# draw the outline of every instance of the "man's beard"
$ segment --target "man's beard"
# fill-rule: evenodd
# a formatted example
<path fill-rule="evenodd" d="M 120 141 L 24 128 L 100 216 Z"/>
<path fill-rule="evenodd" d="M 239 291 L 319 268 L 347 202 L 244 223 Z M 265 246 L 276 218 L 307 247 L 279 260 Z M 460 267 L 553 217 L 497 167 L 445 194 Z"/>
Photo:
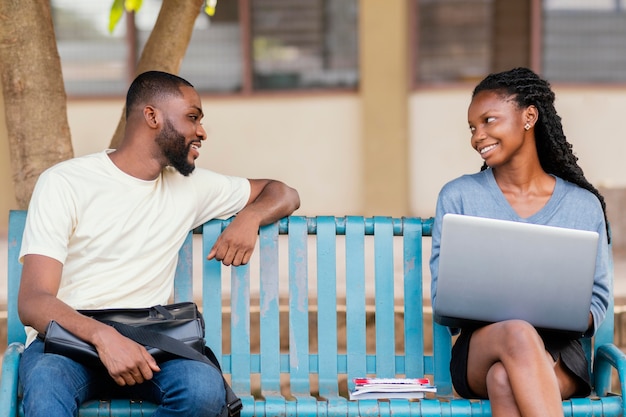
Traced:
<path fill-rule="evenodd" d="M 184 136 L 179 133 L 168 119 L 166 119 L 164 125 L 164 126 L 155 139 L 161 150 L 171 166 L 175 168 L 180 173 L 185 176 L 187 176 L 192 173 L 195 168 L 195 164 L 188 162 L 188 160 L 191 143 L 187 144 Z"/>

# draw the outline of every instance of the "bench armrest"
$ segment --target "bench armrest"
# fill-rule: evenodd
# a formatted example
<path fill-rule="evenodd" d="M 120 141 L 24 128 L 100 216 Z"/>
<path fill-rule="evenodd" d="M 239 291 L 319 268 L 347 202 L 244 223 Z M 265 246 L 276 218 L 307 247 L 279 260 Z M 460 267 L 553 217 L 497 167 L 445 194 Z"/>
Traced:
<path fill-rule="evenodd" d="M 21 343 L 15 342 L 10 344 L 5 352 L 2 364 L 2 370 L 0 382 L 0 417 L 13 417 L 17 416 L 18 374 L 19 363 L 25 346 Z"/>
<path fill-rule="evenodd" d="M 612 343 L 608 343 L 598 347 L 594 361 L 594 378 L 596 382 L 595 386 L 596 394 L 602 397 L 607 396 L 611 388 L 611 372 L 613 368 L 617 371 L 620 387 L 620 393 L 626 385 L 626 355 Z M 626 407 L 626 401 L 622 397 L 624 407 Z"/>

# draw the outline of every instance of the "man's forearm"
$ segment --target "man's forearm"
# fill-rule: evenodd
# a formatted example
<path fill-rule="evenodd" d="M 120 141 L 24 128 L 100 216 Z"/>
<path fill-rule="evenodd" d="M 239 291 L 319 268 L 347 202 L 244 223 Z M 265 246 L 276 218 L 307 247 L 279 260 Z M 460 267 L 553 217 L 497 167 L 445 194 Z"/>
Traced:
<path fill-rule="evenodd" d="M 274 222 L 293 213 L 300 205 L 299 193 L 294 189 L 279 181 L 270 180 L 263 188 L 255 200 L 240 212 L 240 214 L 256 216 L 260 226 L 266 225 Z"/>
<path fill-rule="evenodd" d="M 100 340 L 96 340 L 99 335 L 98 330 L 102 330 L 100 323 L 82 315 L 75 310 L 54 296 L 49 294 L 40 294 L 42 295 L 31 296 L 20 304 L 20 319 L 25 325 L 30 326 L 41 333 L 45 332 L 47 326 L 50 321 L 54 320 L 76 336 L 93 344 L 97 344 Z"/>

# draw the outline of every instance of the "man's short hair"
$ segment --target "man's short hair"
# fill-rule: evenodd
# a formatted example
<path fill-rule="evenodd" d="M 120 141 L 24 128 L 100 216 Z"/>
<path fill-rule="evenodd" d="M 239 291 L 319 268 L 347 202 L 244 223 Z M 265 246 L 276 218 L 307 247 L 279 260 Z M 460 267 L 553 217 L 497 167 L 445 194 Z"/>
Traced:
<path fill-rule="evenodd" d="M 182 86 L 193 87 L 193 85 L 184 79 L 176 75 L 160 71 L 147 71 L 137 76 L 130 86 L 126 98 L 126 109 L 125 116 L 127 120 L 133 110 L 138 106 L 153 105 L 169 96 L 173 96 L 180 97 L 182 94 L 180 90 Z"/>

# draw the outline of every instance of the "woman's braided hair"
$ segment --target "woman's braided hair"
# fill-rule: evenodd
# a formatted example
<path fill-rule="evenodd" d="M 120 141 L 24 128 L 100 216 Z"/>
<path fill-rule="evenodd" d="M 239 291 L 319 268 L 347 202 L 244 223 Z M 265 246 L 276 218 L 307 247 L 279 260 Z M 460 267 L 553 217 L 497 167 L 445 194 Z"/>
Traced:
<path fill-rule="evenodd" d="M 599 192 L 585 177 L 581 168 L 577 163 L 578 157 L 573 153 L 571 144 L 567 141 L 562 127 L 561 118 L 554 107 L 555 95 L 547 81 L 542 79 L 530 69 L 524 68 L 516 68 L 511 70 L 489 75 L 476 86 L 471 97 L 482 91 L 494 91 L 513 98 L 521 109 L 533 105 L 538 109 L 539 117 L 535 125 L 535 134 L 537 151 L 540 163 L 545 172 L 552 174 L 577 185 L 593 193 L 601 203 L 607 225 L 607 236 L 610 243 L 610 236 L 604 198 Z M 486 169 L 488 165 L 484 164 L 480 170 Z"/>

